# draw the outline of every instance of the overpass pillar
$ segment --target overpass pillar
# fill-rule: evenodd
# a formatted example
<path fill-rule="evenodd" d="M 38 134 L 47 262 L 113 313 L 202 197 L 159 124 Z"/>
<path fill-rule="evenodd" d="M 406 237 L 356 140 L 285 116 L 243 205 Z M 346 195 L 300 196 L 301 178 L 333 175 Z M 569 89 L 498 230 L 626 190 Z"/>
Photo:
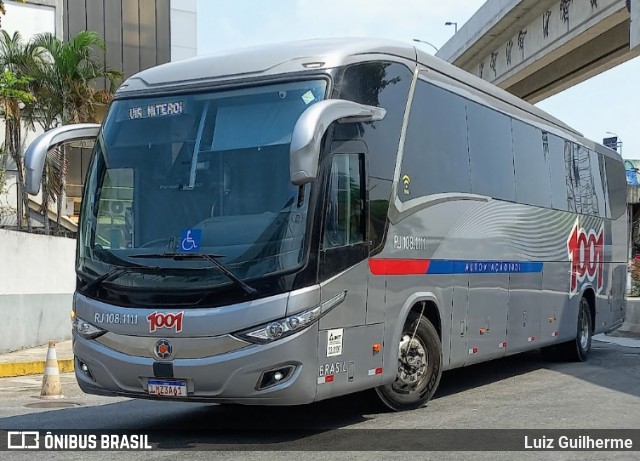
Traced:
<path fill-rule="evenodd" d="M 632 50 L 640 46 L 640 0 L 630 0 L 630 14 L 631 18 L 630 31 L 630 49 Z"/>

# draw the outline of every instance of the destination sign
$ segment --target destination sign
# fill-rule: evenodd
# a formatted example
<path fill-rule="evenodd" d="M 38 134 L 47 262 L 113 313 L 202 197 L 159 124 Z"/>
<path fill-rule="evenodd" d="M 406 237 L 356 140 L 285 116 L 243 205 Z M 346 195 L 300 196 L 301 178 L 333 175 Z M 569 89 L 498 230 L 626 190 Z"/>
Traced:
<path fill-rule="evenodd" d="M 172 102 L 133 107 L 129 109 L 129 119 L 133 120 L 169 116 L 184 114 L 184 101 L 178 101 L 176 102 Z"/>

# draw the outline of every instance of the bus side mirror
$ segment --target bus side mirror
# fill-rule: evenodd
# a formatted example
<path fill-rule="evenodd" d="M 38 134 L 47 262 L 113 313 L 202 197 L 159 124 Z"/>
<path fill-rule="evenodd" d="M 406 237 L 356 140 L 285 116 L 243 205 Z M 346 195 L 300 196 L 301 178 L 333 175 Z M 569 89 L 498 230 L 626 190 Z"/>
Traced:
<path fill-rule="evenodd" d="M 293 130 L 290 148 L 290 180 L 295 185 L 303 185 L 316 179 L 317 175 L 321 141 L 323 136 L 330 124 L 336 121 L 340 123 L 352 123 L 378 121 L 383 119 L 386 113 L 385 109 L 373 106 L 364 105 L 350 101 L 337 99 L 330 99 L 321 101 L 309 107 L 301 114 L 296 123 Z"/>
<path fill-rule="evenodd" d="M 100 126 L 99 124 L 87 124 L 75 124 L 58 127 L 44 133 L 37 137 L 29 146 L 26 151 L 25 156 L 26 178 L 25 184 L 27 192 L 32 195 L 38 194 L 43 173 L 44 165 L 46 156 L 49 150 L 61 144 L 72 141 L 87 139 L 96 139 Z"/>

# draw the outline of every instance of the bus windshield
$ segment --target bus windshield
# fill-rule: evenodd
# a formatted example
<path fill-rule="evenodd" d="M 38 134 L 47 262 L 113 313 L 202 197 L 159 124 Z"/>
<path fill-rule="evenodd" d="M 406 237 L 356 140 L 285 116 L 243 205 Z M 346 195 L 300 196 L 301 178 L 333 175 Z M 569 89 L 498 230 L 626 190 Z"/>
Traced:
<path fill-rule="evenodd" d="M 203 259 L 162 257 L 172 253 L 193 252 L 212 256 L 238 279 L 251 279 L 296 268 L 302 261 L 310 186 L 300 187 L 292 185 L 289 178 L 289 147 L 295 122 L 306 108 L 325 97 L 326 83 L 323 79 L 216 92 L 114 101 L 98 138 L 86 183 L 79 233 L 78 271 L 87 281 L 102 276 L 120 266 L 130 268 L 107 282 L 122 287 L 171 290 L 203 289 L 230 283 L 229 277 Z M 154 272 L 135 269 L 142 266 L 154 267 Z"/>

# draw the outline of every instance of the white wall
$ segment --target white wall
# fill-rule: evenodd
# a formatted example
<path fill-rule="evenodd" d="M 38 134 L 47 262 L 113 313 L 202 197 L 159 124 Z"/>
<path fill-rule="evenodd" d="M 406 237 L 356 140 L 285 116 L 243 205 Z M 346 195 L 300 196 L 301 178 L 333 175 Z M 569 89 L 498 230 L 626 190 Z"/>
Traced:
<path fill-rule="evenodd" d="M 72 296 L 75 289 L 75 255 L 76 241 L 72 239 L 31 234 L 0 229 L 0 319 L 0 353 L 43 344 L 50 340 L 70 339 L 71 333 L 70 314 L 72 307 Z"/>
<path fill-rule="evenodd" d="M 171 41 L 171 61 L 175 61 L 196 56 L 197 54 L 197 0 L 171 0 L 170 7 Z"/>
<path fill-rule="evenodd" d="M 48 32 L 55 33 L 58 37 L 62 38 L 62 14 L 59 14 L 60 18 L 56 18 L 56 6 L 62 11 L 62 0 L 53 1 L 31 0 L 25 4 L 12 1 L 5 1 L 5 6 L 7 13 L 2 19 L 2 29 L 6 30 L 11 36 L 17 29 L 25 41 L 29 39 L 34 35 L 39 33 Z"/>
<path fill-rule="evenodd" d="M 67 238 L 55 237 L 16 232 L 0 229 L 0 294 L 71 293 L 75 290 L 75 256 L 76 240 Z"/>
<path fill-rule="evenodd" d="M 0 229 L 0 326 L 0 353 L 43 344 L 50 340 L 68 339 L 71 335 L 70 316 L 73 292 L 75 288 L 75 240 L 65 238 L 31 234 Z M 35 34 L 47 32 L 53 33 L 62 39 L 62 0 L 32 0 L 24 4 L 5 0 L 7 13 L 2 19 L 2 28 L 12 35 L 18 29 L 25 43 Z M 15 173 L 9 171 L 6 186 L 8 194 L 0 198 L 0 205 L 16 207 Z M 23 129 L 25 147 L 39 134 Z M 15 216 L 8 215 L 2 224 L 15 224 Z M 0 122 L 0 143 L 4 143 L 4 122 Z"/>

